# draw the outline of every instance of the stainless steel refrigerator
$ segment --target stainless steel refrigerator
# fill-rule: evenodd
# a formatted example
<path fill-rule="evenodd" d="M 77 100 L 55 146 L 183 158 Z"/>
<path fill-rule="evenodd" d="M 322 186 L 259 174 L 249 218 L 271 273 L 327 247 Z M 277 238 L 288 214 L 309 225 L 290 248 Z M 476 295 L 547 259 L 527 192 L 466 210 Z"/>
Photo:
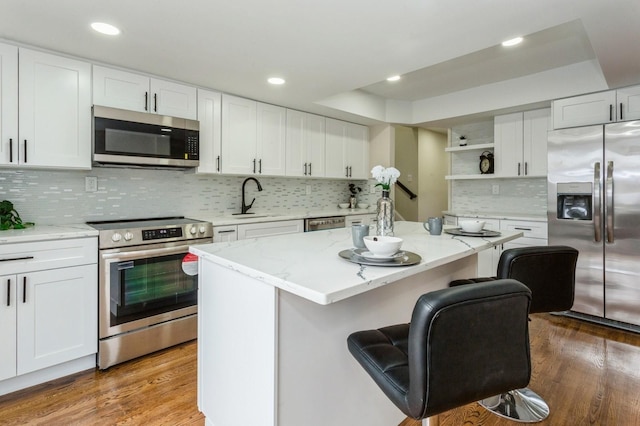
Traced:
<path fill-rule="evenodd" d="M 550 245 L 562 244 L 572 246 L 579 250 L 579 255 L 576 273 L 576 288 L 575 303 L 571 311 L 587 315 L 592 319 L 600 320 L 624 327 L 630 324 L 634 330 L 640 323 L 640 121 L 557 130 L 549 133 L 548 148 L 548 224 Z"/>

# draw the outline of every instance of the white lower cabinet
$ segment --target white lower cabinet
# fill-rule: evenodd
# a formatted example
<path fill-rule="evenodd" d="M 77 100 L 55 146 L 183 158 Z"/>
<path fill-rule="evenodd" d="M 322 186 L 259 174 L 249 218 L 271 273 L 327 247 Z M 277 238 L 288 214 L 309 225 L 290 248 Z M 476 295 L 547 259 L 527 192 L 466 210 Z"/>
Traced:
<path fill-rule="evenodd" d="M 270 236 L 304 232 L 304 220 L 287 220 L 285 221 L 261 222 L 236 225 L 215 226 L 213 230 L 214 233 L 213 242 L 226 242 L 254 238 L 260 238 Z"/>
<path fill-rule="evenodd" d="M 2 381 L 41 370 L 97 353 L 97 237 L 32 243 L 7 244 L 0 247 L 0 274 L 0 340 L 0 394 L 16 389 Z"/>
<path fill-rule="evenodd" d="M 478 254 L 478 277 L 485 277 L 496 276 L 498 263 L 501 255 L 504 250 L 512 248 L 535 246 L 546 246 L 548 242 L 546 222 L 539 221 L 517 220 L 505 219 L 501 220 L 495 219 L 488 219 L 473 217 L 457 217 L 458 223 L 462 220 L 485 220 L 485 229 L 499 231 L 514 231 L 523 233 L 523 237 L 517 239 L 480 252 Z"/>

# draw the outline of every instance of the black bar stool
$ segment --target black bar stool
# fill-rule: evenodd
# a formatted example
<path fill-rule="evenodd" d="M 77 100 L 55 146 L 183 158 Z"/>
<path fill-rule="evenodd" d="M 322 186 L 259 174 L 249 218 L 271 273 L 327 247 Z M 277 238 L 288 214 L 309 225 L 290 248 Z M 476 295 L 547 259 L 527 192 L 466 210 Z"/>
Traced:
<path fill-rule="evenodd" d="M 519 248 L 508 249 L 503 252 L 498 262 L 497 277 L 482 278 L 474 278 L 452 281 L 449 286 L 455 287 L 467 284 L 475 284 L 497 279 L 515 279 L 526 285 L 532 291 L 532 299 L 530 313 L 542 313 L 566 311 L 573 307 L 575 284 L 575 272 L 578 255 L 578 251 L 572 247 L 564 246 L 535 246 Z M 479 402 L 482 406 L 498 415 L 520 422 L 537 422 L 546 418 L 550 411 L 547 403 L 537 393 L 526 387 L 521 389 L 517 388 L 505 393 L 495 395 Z"/>
<path fill-rule="evenodd" d="M 531 294 L 527 287 L 515 280 L 507 279 L 445 289 L 427 293 L 421 296 L 414 307 L 410 324 L 393 325 L 376 330 L 361 331 L 351 334 L 347 340 L 349 351 L 386 395 L 404 414 L 415 419 L 423 419 L 423 424 L 428 424 L 428 418 L 444 411 L 527 385 L 531 375 L 528 324 L 528 316 Z"/>

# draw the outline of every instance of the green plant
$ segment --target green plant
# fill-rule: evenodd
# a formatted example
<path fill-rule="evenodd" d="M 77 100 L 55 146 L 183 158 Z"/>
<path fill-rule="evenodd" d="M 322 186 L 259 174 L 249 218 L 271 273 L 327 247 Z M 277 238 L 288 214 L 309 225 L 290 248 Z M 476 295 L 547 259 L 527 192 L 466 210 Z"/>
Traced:
<path fill-rule="evenodd" d="M 14 208 L 13 203 L 7 200 L 3 200 L 0 204 L 0 230 L 17 229 L 23 229 L 28 226 L 32 226 L 35 224 L 31 222 L 23 222 L 18 213 Z"/>

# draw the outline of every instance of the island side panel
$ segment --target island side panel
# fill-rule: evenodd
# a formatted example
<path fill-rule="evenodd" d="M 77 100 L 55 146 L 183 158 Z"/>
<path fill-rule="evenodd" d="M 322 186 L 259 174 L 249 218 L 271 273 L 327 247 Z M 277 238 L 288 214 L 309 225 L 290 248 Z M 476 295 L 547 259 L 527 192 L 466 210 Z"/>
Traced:
<path fill-rule="evenodd" d="M 206 417 L 206 424 L 212 426 L 225 426 L 237 424 L 242 419 L 249 419 L 256 424 L 271 426 L 276 424 L 275 402 L 276 356 L 276 295 L 277 289 L 201 258 L 199 268 L 199 306 L 198 353 L 198 407 Z"/>
<path fill-rule="evenodd" d="M 399 424 L 405 417 L 386 397 L 348 352 L 346 341 L 348 335 L 354 331 L 378 328 L 389 325 L 409 322 L 413 308 L 419 296 L 427 292 L 447 287 L 450 280 L 475 276 L 478 256 L 472 255 L 459 260 L 343 300 L 329 305 L 320 305 L 281 290 L 278 297 L 278 426 L 323 426 L 330 425 L 334 426 L 359 424 L 387 426 Z M 368 275 L 365 268 L 363 275 Z"/>

